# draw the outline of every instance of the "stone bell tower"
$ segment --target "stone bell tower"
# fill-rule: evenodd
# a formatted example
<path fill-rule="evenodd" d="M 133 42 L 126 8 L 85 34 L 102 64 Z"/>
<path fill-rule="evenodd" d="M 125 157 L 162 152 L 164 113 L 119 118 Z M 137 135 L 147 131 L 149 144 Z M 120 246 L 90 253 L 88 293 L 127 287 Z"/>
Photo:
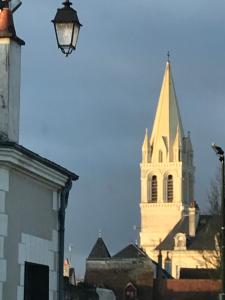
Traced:
<path fill-rule="evenodd" d="M 0 139 L 4 140 L 8 140 L 18 142 L 19 138 L 19 126 L 20 104 L 20 84 L 21 62 L 21 45 L 26 44 L 22 40 L 17 37 L 13 21 L 12 12 L 7 6 L 7 1 L 4 7 L 0 9 Z"/>
<path fill-rule="evenodd" d="M 183 214 L 187 211 L 189 203 L 193 200 L 194 180 L 193 151 L 189 132 L 185 137 L 181 119 L 173 80 L 171 72 L 171 65 L 168 58 L 166 66 L 156 113 L 151 136 L 149 136 L 147 129 L 142 148 L 142 161 L 140 165 L 141 171 L 141 201 L 140 205 L 141 213 L 141 221 L 140 244 L 151 257 L 151 252 L 170 231 L 181 218 Z"/>

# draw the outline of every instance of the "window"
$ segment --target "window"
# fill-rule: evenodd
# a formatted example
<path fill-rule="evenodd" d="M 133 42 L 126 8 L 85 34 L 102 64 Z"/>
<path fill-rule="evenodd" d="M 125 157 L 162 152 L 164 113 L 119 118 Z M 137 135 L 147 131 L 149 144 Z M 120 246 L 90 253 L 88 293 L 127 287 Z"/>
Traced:
<path fill-rule="evenodd" d="M 151 185 L 151 197 L 150 202 L 157 202 L 157 178 L 154 174 L 154 176 L 152 176 Z"/>
<path fill-rule="evenodd" d="M 49 267 L 44 265 L 37 264 L 25 262 L 25 272 L 24 293 L 24 300 L 49 300 Z"/>
<path fill-rule="evenodd" d="M 160 163 L 163 162 L 163 153 L 160 149 L 159 154 L 159 161 Z"/>
<path fill-rule="evenodd" d="M 173 202 L 173 176 L 171 175 L 169 175 L 167 179 L 167 202 Z"/>

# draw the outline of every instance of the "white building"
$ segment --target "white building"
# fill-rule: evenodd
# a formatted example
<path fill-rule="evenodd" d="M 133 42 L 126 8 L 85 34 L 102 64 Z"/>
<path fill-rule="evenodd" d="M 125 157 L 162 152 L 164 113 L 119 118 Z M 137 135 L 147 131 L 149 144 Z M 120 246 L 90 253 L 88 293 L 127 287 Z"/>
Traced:
<path fill-rule="evenodd" d="M 63 283 L 62 279 L 63 271 L 65 211 L 72 182 L 78 179 L 77 175 L 27 149 L 19 144 L 20 79 L 21 46 L 24 42 L 17 38 L 10 9 L 6 7 L 0 10 L 0 300 L 31 300 L 35 299 L 52 300 L 63 299 Z"/>

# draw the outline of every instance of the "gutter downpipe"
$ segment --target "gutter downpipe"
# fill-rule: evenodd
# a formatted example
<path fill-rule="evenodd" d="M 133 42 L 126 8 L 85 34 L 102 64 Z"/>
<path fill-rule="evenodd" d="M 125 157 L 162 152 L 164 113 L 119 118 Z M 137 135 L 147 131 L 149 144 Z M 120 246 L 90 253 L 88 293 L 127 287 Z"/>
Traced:
<path fill-rule="evenodd" d="M 59 236 L 59 248 L 58 269 L 58 275 L 59 291 L 59 295 L 58 299 L 60 300 L 64 300 L 64 280 L 63 276 L 64 264 L 64 247 L 65 227 L 65 212 L 68 202 L 69 193 L 71 189 L 72 185 L 72 180 L 73 179 L 69 178 L 61 192 L 60 203 L 59 216 L 59 232 L 58 230 Z"/>

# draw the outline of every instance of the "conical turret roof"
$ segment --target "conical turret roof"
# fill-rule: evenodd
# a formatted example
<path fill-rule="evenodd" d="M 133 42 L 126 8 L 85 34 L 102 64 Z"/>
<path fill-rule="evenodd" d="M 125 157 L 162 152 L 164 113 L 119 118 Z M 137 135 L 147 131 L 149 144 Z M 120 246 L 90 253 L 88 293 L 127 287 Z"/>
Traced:
<path fill-rule="evenodd" d="M 102 259 L 109 258 L 111 257 L 109 252 L 102 238 L 100 237 L 99 237 L 96 242 L 91 251 L 88 257 L 88 259 Z"/>

